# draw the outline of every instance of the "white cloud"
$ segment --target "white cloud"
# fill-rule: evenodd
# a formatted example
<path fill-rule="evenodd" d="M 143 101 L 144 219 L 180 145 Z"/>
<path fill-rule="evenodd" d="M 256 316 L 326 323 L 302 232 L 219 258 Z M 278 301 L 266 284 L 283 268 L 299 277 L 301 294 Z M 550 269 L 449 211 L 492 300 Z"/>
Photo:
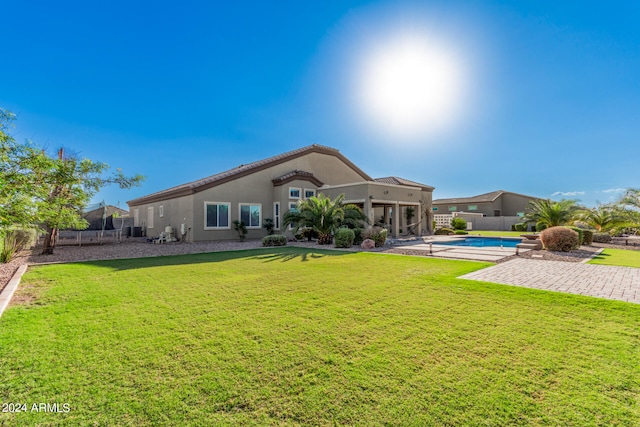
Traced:
<path fill-rule="evenodd" d="M 626 191 L 626 189 L 624 188 L 614 188 L 610 189 L 602 190 L 603 193 L 617 193 Z"/>
<path fill-rule="evenodd" d="M 580 195 L 584 195 L 586 193 L 583 191 L 578 191 L 564 192 L 558 191 L 551 194 L 552 198 L 554 196 L 571 196 L 571 197 Z"/>

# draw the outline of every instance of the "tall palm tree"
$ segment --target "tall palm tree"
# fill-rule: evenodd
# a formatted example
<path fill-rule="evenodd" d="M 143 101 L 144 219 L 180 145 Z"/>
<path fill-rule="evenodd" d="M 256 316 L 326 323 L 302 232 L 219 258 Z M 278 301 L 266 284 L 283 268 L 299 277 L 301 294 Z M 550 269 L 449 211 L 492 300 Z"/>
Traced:
<path fill-rule="evenodd" d="M 523 219 L 525 222 L 539 224 L 549 227 L 555 226 L 566 225 L 572 222 L 576 213 L 580 209 L 576 200 L 569 200 L 553 201 L 549 199 L 539 199 L 530 201 L 525 215 Z"/>
<path fill-rule="evenodd" d="M 299 202 L 296 210 L 290 210 L 283 215 L 283 226 L 287 226 L 290 224 L 295 224 L 294 230 L 297 232 L 299 228 L 304 227 L 313 228 L 319 235 L 318 244 L 331 244 L 333 240 L 333 234 L 340 226 L 354 227 L 360 227 L 367 219 L 359 207 L 353 204 L 343 204 L 344 194 L 340 195 L 333 200 L 322 194 Z"/>

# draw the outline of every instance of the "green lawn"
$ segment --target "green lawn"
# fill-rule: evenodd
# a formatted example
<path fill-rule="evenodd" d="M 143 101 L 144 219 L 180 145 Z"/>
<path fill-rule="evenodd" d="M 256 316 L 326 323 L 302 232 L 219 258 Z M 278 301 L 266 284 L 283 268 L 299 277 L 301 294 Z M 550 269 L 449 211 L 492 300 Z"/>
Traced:
<path fill-rule="evenodd" d="M 509 231 L 489 231 L 475 230 L 471 230 L 468 234 L 474 235 L 478 235 L 490 237 L 519 237 L 523 234 L 532 234 L 531 232 Z"/>
<path fill-rule="evenodd" d="M 292 248 L 43 266 L 29 269 L 16 296 L 27 303 L 10 307 L 0 319 L 0 401 L 4 403 L 69 403 L 69 413 L 0 413 L 0 425 L 49 426 L 103 425 L 116 426 L 292 425 L 593 426 L 640 426 L 640 305 L 463 280 L 456 277 L 489 264 L 367 253 L 352 253 Z"/>
<path fill-rule="evenodd" d="M 617 266 L 624 266 L 640 268 L 640 251 L 617 249 L 610 249 L 607 248 L 599 255 L 588 262 L 591 264 L 612 265 Z"/>

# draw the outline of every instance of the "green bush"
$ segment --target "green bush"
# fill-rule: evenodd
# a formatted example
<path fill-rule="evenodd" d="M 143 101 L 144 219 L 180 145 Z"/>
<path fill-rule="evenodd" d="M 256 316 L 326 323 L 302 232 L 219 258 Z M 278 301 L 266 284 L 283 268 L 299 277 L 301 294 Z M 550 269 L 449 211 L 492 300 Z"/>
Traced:
<path fill-rule="evenodd" d="M 514 225 L 515 230 L 514 231 L 522 232 L 526 232 L 528 229 L 528 224 L 526 223 L 518 223 Z"/>
<path fill-rule="evenodd" d="M 593 242 L 600 243 L 607 243 L 611 242 L 612 236 L 608 233 L 597 232 L 593 234 Z"/>
<path fill-rule="evenodd" d="M 569 228 L 574 231 L 578 233 L 579 237 L 579 246 L 583 245 L 584 243 L 584 234 L 583 229 L 582 229 L 578 227 L 570 226 L 566 227 Z"/>
<path fill-rule="evenodd" d="M 467 231 L 463 230 L 456 230 L 453 232 L 457 235 L 465 235 L 470 234 Z"/>
<path fill-rule="evenodd" d="M 276 234 L 272 234 L 274 235 L 269 235 L 264 237 L 262 240 L 262 245 L 265 246 L 283 246 L 287 244 L 287 239 L 284 235 Z"/>
<path fill-rule="evenodd" d="M 336 231 L 334 238 L 335 242 L 335 248 L 349 248 L 353 245 L 355 237 L 354 231 L 348 228 L 341 228 Z"/>
<path fill-rule="evenodd" d="M 366 229 L 362 235 L 363 239 L 370 239 L 374 241 L 376 247 L 383 247 L 386 241 L 387 235 L 387 231 L 385 228 L 374 226 Z"/>
<path fill-rule="evenodd" d="M 434 234 L 437 235 L 446 235 L 453 234 L 454 232 L 454 230 L 449 228 L 442 228 L 437 230 L 436 230 Z"/>
<path fill-rule="evenodd" d="M 353 244 L 356 245 L 360 245 L 364 239 L 363 236 L 364 229 L 362 228 L 355 228 L 353 229 L 354 233 L 354 240 Z"/>
<path fill-rule="evenodd" d="M 539 222 L 535 226 L 535 228 L 537 232 L 541 232 L 547 228 L 547 225 Z"/>
<path fill-rule="evenodd" d="M 300 232 L 303 238 L 307 238 L 308 241 L 311 241 L 313 239 L 317 239 L 319 236 L 319 232 L 316 230 L 312 228 L 305 228 Z"/>
<path fill-rule="evenodd" d="M 583 244 L 586 245 L 590 245 L 593 243 L 594 233 L 593 231 L 589 230 L 583 230 L 584 238 Z"/>
<path fill-rule="evenodd" d="M 511 231 L 515 232 L 516 230 L 515 224 L 512 224 L 511 227 Z"/>
<path fill-rule="evenodd" d="M 579 247 L 579 236 L 577 232 L 568 227 L 560 226 L 554 226 L 541 231 L 540 238 L 546 250 L 568 252 Z"/>
<path fill-rule="evenodd" d="M 465 219 L 460 217 L 456 217 L 451 220 L 451 225 L 454 230 L 466 230 L 467 226 L 467 224 Z"/>

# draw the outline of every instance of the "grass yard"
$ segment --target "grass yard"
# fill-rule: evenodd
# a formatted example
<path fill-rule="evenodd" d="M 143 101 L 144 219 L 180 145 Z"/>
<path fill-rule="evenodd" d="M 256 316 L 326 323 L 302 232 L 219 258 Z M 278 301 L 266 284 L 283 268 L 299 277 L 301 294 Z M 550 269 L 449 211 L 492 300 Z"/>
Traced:
<path fill-rule="evenodd" d="M 599 255 L 588 262 L 591 264 L 595 264 L 619 266 L 623 266 L 640 268 L 640 251 L 619 249 L 611 249 L 607 248 Z"/>
<path fill-rule="evenodd" d="M 0 319 L 0 402 L 26 404 L 27 413 L 0 413 L 0 425 L 25 426 L 107 425 L 111 426 L 296 425 L 535 426 L 640 426 L 640 305 L 455 279 L 489 264 L 366 253 L 352 253 L 294 248 L 273 249 L 43 266 L 28 271 L 17 294 L 21 304 L 10 307 Z M 70 404 L 67 413 L 29 412 L 34 403 Z"/>

